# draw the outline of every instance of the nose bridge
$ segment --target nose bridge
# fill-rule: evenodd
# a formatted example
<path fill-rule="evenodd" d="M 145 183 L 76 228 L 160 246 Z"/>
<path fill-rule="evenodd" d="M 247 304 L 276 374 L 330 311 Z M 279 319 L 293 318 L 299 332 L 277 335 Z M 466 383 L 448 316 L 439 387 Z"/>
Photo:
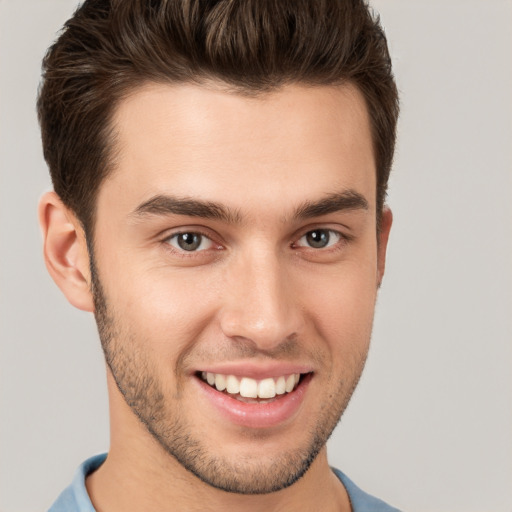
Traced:
<path fill-rule="evenodd" d="M 302 324 L 302 319 L 294 292 L 294 287 L 286 267 L 286 263 L 280 255 L 268 248 L 261 248 L 240 256 L 231 266 L 227 276 L 227 285 L 225 298 L 221 314 L 221 326 L 224 333 L 228 336 L 234 338 L 238 337 L 250 340 L 262 350 L 270 350 L 299 332 Z"/>

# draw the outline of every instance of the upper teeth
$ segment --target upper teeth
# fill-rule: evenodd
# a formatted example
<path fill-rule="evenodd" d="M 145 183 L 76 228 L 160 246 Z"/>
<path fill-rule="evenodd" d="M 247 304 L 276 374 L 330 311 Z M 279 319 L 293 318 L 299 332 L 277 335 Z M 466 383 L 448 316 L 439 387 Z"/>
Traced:
<path fill-rule="evenodd" d="M 300 378 L 300 373 L 274 378 L 266 378 L 260 381 L 247 377 L 237 377 L 233 375 L 226 375 L 208 372 L 202 372 L 202 378 L 212 386 L 213 386 L 219 391 L 226 391 L 231 394 L 239 394 L 243 397 L 250 398 L 261 398 L 263 399 L 270 398 L 292 391 L 298 383 Z"/>

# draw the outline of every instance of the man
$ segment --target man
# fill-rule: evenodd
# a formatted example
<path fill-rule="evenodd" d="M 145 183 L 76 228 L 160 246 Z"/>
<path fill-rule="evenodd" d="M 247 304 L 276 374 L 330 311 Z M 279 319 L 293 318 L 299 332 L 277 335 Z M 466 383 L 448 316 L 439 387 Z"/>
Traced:
<path fill-rule="evenodd" d="M 42 197 L 39 210 L 47 269 L 72 305 L 94 313 L 106 360 L 111 422 L 110 453 L 87 460 L 50 511 L 289 510 L 395 510 L 357 488 L 342 472 L 329 468 L 325 444 L 346 407 L 361 374 L 368 351 L 376 294 L 384 273 L 386 246 L 393 216 L 384 203 L 394 146 L 398 103 L 384 34 L 364 2 L 274 1 L 199 1 L 91 0 L 79 8 L 45 58 L 43 82 L 38 102 L 44 149 L 55 190 Z"/>

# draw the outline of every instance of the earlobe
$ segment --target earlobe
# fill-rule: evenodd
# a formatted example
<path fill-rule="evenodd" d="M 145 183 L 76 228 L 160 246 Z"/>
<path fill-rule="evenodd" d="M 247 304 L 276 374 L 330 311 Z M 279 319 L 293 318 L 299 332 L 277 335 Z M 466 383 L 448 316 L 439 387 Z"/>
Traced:
<path fill-rule="evenodd" d="M 62 202 L 56 192 L 49 192 L 44 194 L 39 203 L 39 221 L 43 237 L 43 250 L 46 266 L 51 276 L 71 304 L 79 309 L 92 312 L 94 308 L 90 284 L 89 259 L 85 235 L 81 226 L 75 216 Z"/>
<path fill-rule="evenodd" d="M 378 286 L 380 287 L 385 271 L 387 248 L 388 241 L 393 219 L 392 211 L 388 207 L 384 207 L 382 212 L 380 228 L 378 236 L 379 238 L 377 263 L 378 267 Z"/>

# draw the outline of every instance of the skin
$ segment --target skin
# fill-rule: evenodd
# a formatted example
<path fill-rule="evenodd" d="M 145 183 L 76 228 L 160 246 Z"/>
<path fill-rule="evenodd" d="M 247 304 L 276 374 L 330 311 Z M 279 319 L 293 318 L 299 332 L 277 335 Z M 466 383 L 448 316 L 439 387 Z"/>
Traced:
<path fill-rule="evenodd" d="M 341 416 L 360 377 L 368 351 L 377 291 L 384 272 L 386 246 L 392 219 L 390 210 L 383 211 L 381 231 L 376 232 L 375 165 L 367 111 L 361 94 L 352 86 L 326 87 L 287 86 L 274 93 L 248 97 L 223 90 L 219 83 L 206 86 L 147 84 L 122 101 L 113 119 L 118 133 L 116 169 L 99 188 L 94 242 L 95 276 L 91 276 L 89 256 L 80 224 L 54 193 L 45 194 L 40 205 L 40 219 L 45 239 L 45 259 L 50 272 L 71 303 L 82 309 L 95 312 L 106 357 L 111 419 L 111 447 L 106 462 L 87 479 L 87 489 L 97 510 L 224 510 L 229 506 L 242 510 L 351 510 L 346 491 L 328 467 L 325 442 Z M 301 405 L 291 417 L 267 429 L 236 425 L 219 412 L 200 391 L 196 372 L 212 364 L 256 365 L 259 370 L 274 364 L 301 364 L 312 371 Z M 216 204 L 226 215 L 215 217 L 169 212 L 167 207 L 147 208 L 148 202 L 162 196 Z M 346 201 L 326 212 L 305 211 L 308 204 L 323 202 L 334 195 L 363 199 L 348 209 Z M 176 233 L 200 233 L 204 238 L 198 251 L 183 251 L 177 242 Z M 316 229 L 331 239 L 327 248 L 312 247 L 306 235 Z"/>

